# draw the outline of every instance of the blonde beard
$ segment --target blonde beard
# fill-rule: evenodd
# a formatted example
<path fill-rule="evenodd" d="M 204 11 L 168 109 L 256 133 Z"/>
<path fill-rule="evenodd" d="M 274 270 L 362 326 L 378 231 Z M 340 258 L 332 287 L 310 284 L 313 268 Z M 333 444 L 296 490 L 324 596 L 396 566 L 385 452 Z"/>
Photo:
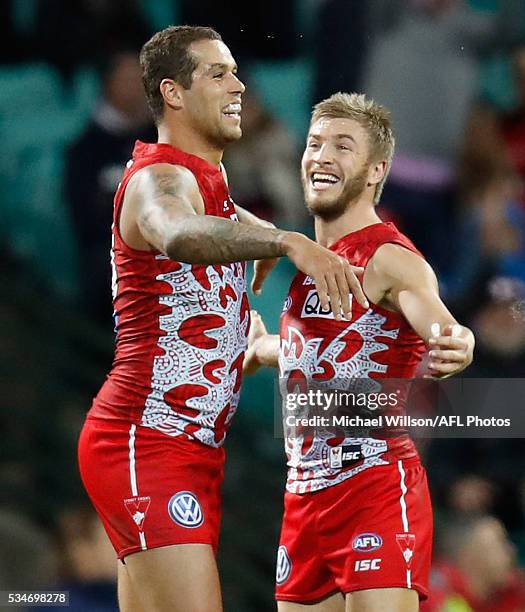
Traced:
<path fill-rule="evenodd" d="M 353 201 L 359 198 L 367 186 L 367 181 L 369 165 L 367 163 L 353 178 L 347 180 L 340 196 L 330 202 L 322 204 L 319 209 L 313 208 L 305 197 L 307 209 L 311 215 L 327 220 L 332 220 L 337 218 L 344 214 Z M 305 179 L 303 176 L 302 180 L 304 193 L 306 194 L 305 183 Z"/>

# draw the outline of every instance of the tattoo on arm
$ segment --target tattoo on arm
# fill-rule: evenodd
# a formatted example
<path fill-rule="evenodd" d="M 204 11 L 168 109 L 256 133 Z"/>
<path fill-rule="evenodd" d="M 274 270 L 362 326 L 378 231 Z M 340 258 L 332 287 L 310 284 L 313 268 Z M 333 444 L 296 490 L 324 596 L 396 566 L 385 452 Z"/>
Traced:
<path fill-rule="evenodd" d="M 259 225 L 240 223 L 229 219 L 201 214 L 194 208 L 200 197 L 197 184 L 188 171 L 182 169 L 176 172 L 169 169 L 152 168 L 149 181 L 143 195 L 146 206 L 141 216 L 141 223 L 146 239 L 173 260 L 199 264 L 215 264 L 277 257 L 285 254 L 284 238 L 289 232 Z"/>
<path fill-rule="evenodd" d="M 176 235 L 170 240 L 167 249 L 167 255 L 175 260 L 199 264 L 211 264 L 270 258 L 281 256 L 285 254 L 283 239 L 286 232 L 275 229 L 269 229 L 235 222 L 227 219 L 206 215 L 197 215 L 181 219 Z"/>
<path fill-rule="evenodd" d="M 179 197 L 180 193 L 180 181 L 173 174 L 163 173 L 159 173 L 155 175 L 154 189 L 154 193 L 151 195 L 155 198 L 167 196 L 175 197 Z"/>

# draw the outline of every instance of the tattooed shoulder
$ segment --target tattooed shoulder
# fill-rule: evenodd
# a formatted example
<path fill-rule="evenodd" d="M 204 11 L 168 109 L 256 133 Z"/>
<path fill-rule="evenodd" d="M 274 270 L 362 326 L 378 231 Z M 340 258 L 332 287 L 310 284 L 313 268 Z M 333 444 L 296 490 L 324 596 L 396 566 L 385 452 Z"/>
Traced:
<path fill-rule="evenodd" d="M 193 174 L 186 168 L 179 166 L 167 167 L 164 165 L 158 167 L 152 166 L 149 169 L 151 184 L 154 192 L 153 196 L 161 197 L 166 195 L 178 197 L 177 196 L 194 194 L 198 189 L 197 183 Z"/>
<path fill-rule="evenodd" d="M 197 214 L 204 214 L 204 205 L 196 179 L 191 171 L 181 166 L 166 164 L 155 164 L 139 170 L 129 183 L 135 180 L 133 187 L 142 206 L 148 206 L 154 203 L 158 205 L 171 207 L 177 202 L 182 203 L 186 206 L 191 206 Z"/>

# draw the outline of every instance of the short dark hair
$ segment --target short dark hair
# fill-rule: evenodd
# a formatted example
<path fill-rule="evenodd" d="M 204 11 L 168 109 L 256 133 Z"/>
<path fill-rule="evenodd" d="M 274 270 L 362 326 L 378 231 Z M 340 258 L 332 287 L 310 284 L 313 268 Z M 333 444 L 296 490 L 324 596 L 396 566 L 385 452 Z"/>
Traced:
<path fill-rule="evenodd" d="M 211 28 L 205 26 L 170 26 L 156 33 L 149 41 L 144 44 L 140 53 L 140 61 L 142 72 L 142 79 L 149 107 L 156 123 L 162 119 L 164 108 L 164 101 L 159 88 L 161 81 L 166 78 L 172 79 L 187 89 L 191 88 L 192 80 L 192 75 L 197 66 L 197 61 L 189 49 L 190 44 L 203 40 L 222 40 L 221 36 Z"/>

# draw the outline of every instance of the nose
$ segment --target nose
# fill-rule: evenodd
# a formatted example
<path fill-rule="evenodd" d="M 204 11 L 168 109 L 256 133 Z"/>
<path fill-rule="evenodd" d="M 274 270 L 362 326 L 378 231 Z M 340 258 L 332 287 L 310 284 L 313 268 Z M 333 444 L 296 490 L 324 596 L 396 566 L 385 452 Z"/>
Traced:
<path fill-rule="evenodd" d="M 317 164 L 322 166 L 326 165 L 330 165 L 334 162 L 331 154 L 331 150 L 327 143 L 324 143 L 312 152 L 312 160 L 316 162 Z"/>
<path fill-rule="evenodd" d="M 240 94 L 244 93 L 245 89 L 246 89 L 244 84 L 239 78 L 236 74 L 232 74 L 233 78 L 232 93 L 240 93 Z"/>

